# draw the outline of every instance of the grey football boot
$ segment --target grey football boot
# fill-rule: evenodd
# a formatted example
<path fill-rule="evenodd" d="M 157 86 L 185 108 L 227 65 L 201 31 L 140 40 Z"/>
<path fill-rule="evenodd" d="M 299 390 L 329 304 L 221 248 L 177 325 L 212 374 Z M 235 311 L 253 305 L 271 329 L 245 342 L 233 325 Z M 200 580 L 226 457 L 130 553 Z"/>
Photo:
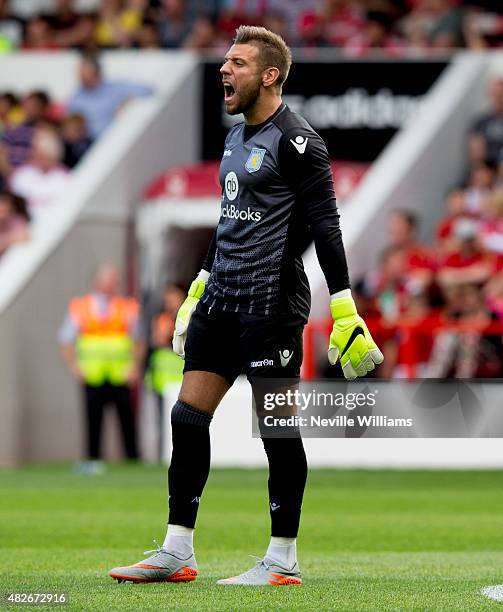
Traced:
<path fill-rule="evenodd" d="M 299 567 L 297 563 L 291 568 L 286 568 L 281 566 L 275 561 L 267 557 L 257 561 L 256 565 L 248 571 L 236 576 L 217 581 L 217 585 L 234 585 L 257 586 L 282 586 L 301 585 L 302 581 Z"/>
<path fill-rule="evenodd" d="M 194 553 L 187 558 L 180 558 L 164 549 L 158 546 L 154 539 L 157 546 L 155 550 L 145 551 L 144 554 L 154 553 L 153 555 L 131 566 L 117 567 L 110 570 L 109 575 L 120 582 L 127 581 L 138 583 L 167 582 L 188 582 L 196 580 L 198 572 Z"/>

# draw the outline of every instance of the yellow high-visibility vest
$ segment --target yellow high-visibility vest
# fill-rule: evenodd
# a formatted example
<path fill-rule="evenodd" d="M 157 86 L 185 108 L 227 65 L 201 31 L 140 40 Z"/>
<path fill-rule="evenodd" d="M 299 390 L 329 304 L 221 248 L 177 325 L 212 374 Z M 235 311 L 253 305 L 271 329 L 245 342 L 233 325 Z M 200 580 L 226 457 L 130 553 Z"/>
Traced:
<path fill-rule="evenodd" d="M 85 382 L 92 386 L 100 386 L 107 382 L 116 385 L 125 385 L 129 373 L 134 364 L 134 342 L 130 335 L 129 331 L 136 323 L 138 315 L 138 303 L 134 298 L 114 297 L 110 299 L 105 316 L 101 313 L 95 296 L 91 294 L 71 301 L 70 306 L 70 316 L 78 328 L 80 333 L 76 342 L 76 348 L 78 364 L 83 374 Z"/>

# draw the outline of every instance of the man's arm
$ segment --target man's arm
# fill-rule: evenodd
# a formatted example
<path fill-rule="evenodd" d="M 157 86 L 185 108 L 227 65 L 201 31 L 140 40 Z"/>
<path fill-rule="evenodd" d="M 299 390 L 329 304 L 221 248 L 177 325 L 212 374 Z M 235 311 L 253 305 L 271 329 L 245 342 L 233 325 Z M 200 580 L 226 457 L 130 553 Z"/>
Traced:
<path fill-rule="evenodd" d="M 363 319 L 358 315 L 354 301 L 351 295 L 347 262 L 342 239 L 330 165 L 327 151 L 323 140 L 316 134 L 306 129 L 293 128 L 285 133 L 280 144 L 280 166 L 283 174 L 296 195 L 296 205 L 301 207 L 312 233 L 319 262 L 325 277 L 331 295 L 330 310 L 334 322 L 329 342 L 328 355 L 329 362 L 333 365 L 340 359 L 344 376 L 350 380 L 366 375 L 385 359 L 374 341 Z"/>
<path fill-rule="evenodd" d="M 342 238 L 330 164 L 326 147 L 322 139 L 314 133 L 302 128 L 289 129 L 283 136 L 280 145 L 280 166 L 283 175 L 296 194 L 296 205 L 301 207 L 305 217 L 310 226 L 319 262 L 323 272 L 331 295 L 350 287 L 347 262 Z M 306 148 L 300 147 L 297 140 L 302 141 Z"/>
<path fill-rule="evenodd" d="M 63 358 L 72 376 L 79 382 L 83 380 L 83 376 L 78 364 L 77 356 L 75 346 L 78 335 L 78 327 L 68 312 L 65 319 L 58 332 L 58 340 Z"/>

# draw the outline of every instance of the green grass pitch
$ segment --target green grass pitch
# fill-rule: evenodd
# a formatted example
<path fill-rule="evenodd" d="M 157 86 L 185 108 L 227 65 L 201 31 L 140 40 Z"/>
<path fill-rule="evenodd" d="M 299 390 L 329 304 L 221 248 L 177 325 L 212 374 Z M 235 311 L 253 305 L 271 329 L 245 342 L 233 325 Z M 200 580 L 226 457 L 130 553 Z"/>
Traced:
<path fill-rule="evenodd" d="M 262 555 L 268 542 L 268 520 L 265 470 L 213 470 L 203 499 L 195 539 L 200 576 L 194 584 L 118 584 L 106 575 L 109 567 L 140 561 L 143 550 L 153 548 L 152 537 L 163 543 L 166 515 L 166 473 L 162 467 L 112 466 L 104 476 L 73 476 L 69 466 L 42 466 L 0 471 L 0 591 L 69 592 L 70 604 L 60 609 L 108 611 L 179 610 L 203 611 L 282 610 L 501 610 L 503 606 L 478 594 L 482 586 L 503 583 L 503 472 L 490 472 L 311 470 L 305 500 L 302 526 L 298 547 L 305 586 L 277 588 L 217 587 L 215 580 L 248 569 L 254 561 L 248 555 Z M 24 606 L 6 607 L 2 609 L 28 609 Z"/>

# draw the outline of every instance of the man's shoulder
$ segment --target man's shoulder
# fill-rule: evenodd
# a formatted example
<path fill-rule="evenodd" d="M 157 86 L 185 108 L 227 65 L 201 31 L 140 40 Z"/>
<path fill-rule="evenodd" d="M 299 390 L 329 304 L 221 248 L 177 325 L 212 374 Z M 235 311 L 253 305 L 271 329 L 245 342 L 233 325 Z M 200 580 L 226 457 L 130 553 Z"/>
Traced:
<path fill-rule="evenodd" d="M 230 140 L 242 131 L 245 124 L 244 121 L 240 121 L 232 125 L 227 134 L 225 142 L 230 142 Z"/>
<path fill-rule="evenodd" d="M 304 117 L 293 111 L 286 105 L 284 111 L 279 113 L 272 121 L 285 137 L 293 132 L 296 132 L 303 135 L 320 138 L 316 131 L 312 127 Z"/>

